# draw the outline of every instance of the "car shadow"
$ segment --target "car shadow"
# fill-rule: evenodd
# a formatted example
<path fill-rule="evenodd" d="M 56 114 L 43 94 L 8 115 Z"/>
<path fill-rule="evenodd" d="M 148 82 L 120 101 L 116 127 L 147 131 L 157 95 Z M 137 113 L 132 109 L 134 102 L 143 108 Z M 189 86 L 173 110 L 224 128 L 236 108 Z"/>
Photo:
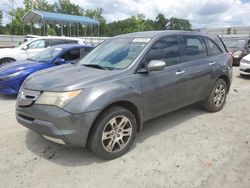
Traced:
<path fill-rule="evenodd" d="M 250 74 L 249 76 L 247 75 L 237 75 L 237 78 L 240 78 L 246 80 L 250 80 Z"/>
<path fill-rule="evenodd" d="M 85 166 L 90 165 L 94 163 L 101 163 L 108 162 L 110 161 L 103 160 L 95 156 L 89 149 L 85 148 L 75 148 L 69 147 L 62 145 L 56 144 L 46 140 L 34 132 L 29 130 L 28 129 L 26 136 L 26 145 L 27 149 L 39 156 L 45 159 L 63 166 Z M 189 120 L 207 112 L 201 109 L 199 105 L 192 105 L 156 118 L 145 123 L 142 131 L 137 136 L 133 145 L 131 149 L 132 150 L 136 148 L 138 143 L 143 143 L 147 139 L 162 132 L 172 128 L 180 124 Z"/>
<path fill-rule="evenodd" d="M 0 100 L 16 100 L 17 99 L 17 95 L 1 95 L 0 93 Z"/>

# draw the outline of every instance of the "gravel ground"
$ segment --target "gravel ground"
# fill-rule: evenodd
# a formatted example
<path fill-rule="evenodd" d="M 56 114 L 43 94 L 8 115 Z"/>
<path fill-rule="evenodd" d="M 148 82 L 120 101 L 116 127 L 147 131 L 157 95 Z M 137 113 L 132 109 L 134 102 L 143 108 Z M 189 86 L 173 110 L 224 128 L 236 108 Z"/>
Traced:
<path fill-rule="evenodd" d="M 217 113 L 208 113 L 196 105 L 190 106 L 155 119 L 145 124 L 144 130 L 138 134 L 134 146 L 127 154 L 113 161 L 104 161 L 98 158 L 87 149 L 69 148 L 48 142 L 33 132 L 21 126 L 15 121 L 15 98 L 0 96 L 0 183 L 0 187 L 105 187 L 113 188 L 136 187 L 156 188 L 161 187 L 221 187 L 250 188 L 250 78 L 239 78 L 238 68 L 234 68 L 234 79 L 226 105 L 222 111 Z"/>

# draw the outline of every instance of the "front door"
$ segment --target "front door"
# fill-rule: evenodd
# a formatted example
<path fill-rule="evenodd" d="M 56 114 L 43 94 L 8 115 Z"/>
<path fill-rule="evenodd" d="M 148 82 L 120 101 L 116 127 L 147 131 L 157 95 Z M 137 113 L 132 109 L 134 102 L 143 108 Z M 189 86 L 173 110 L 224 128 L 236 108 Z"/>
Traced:
<path fill-rule="evenodd" d="M 144 116 L 145 120 L 147 120 L 163 114 L 167 112 L 171 111 L 180 107 L 185 103 L 185 71 L 182 67 L 179 54 L 179 49 L 178 40 L 177 36 L 168 36 L 158 40 L 151 48 L 145 56 L 142 62 L 146 66 L 149 61 L 154 60 L 162 60 L 166 62 L 166 66 L 164 70 L 160 71 L 152 71 L 146 74 L 141 74 L 141 79 L 143 91 L 144 111 Z"/>

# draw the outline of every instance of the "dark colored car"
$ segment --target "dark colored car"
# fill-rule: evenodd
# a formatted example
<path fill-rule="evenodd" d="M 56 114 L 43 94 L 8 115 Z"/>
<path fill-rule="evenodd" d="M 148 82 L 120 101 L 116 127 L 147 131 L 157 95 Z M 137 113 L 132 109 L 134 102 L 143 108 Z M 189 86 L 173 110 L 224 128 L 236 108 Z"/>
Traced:
<path fill-rule="evenodd" d="M 170 31 L 152 31 L 127 34 L 111 38 L 98 46 L 76 64 L 65 65 L 63 69 L 57 67 L 31 75 L 25 81 L 19 93 L 16 108 L 16 117 L 18 122 L 49 140 L 63 144 L 81 146 L 87 146 L 100 157 L 107 159 L 114 159 L 126 153 L 132 145 L 137 131 L 141 131 L 143 127 L 143 122 L 177 109 L 200 101 L 207 110 L 214 112 L 221 110 L 226 101 L 226 97 L 230 87 L 232 75 L 232 68 L 230 56 L 226 50 L 222 41 L 216 36 L 212 36 L 196 32 Z"/>
<path fill-rule="evenodd" d="M 224 37 L 223 40 L 224 44 L 225 44 L 227 49 L 231 54 L 233 58 L 233 65 L 237 65 L 237 67 L 240 63 L 240 60 L 250 52 L 250 39 L 247 37 Z"/>
<path fill-rule="evenodd" d="M 30 74 L 35 72 L 41 70 L 60 65 L 69 63 L 73 63 L 86 55 L 90 51 L 94 48 L 88 45 L 70 44 L 66 45 L 60 45 L 53 47 L 48 48 L 38 54 L 33 56 L 26 60 L 13 62 L 0 67 L 0 94 L 10 95 L 17 94 L 23 82 Z"/>

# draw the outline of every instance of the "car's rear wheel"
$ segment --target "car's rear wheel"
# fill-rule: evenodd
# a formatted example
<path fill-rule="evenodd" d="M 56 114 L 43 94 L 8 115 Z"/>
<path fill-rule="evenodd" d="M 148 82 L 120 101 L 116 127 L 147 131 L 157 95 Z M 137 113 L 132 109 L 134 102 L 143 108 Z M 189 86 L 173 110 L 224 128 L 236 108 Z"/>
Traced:
<path fill-rule="evenodd" d="M 89 141 L 88 143 L 89 147 L 95 154 L 104 159 L 110 160 L 119 157 L 127 152 L 131 146 L 134 140 L 137 128 L 136 120 L 132 112 L 131 112 L 125 108 L 121 107 L 112 107 L 100 115 L 95 123 L 93 128 L 89 136 Z"/>
<path fill-rule="evenodd" d="M 228 91 L 226 82 L 222 79 L 218 79 L 214 85 L 214 86 L 211 91 L 209 97 L 204 101 L 204 105 L 205 109 L 210 110 L 208 111 L 215 112 L 220 111 L 223 107 L 226 101 L 227 94 L 227 90 Z"/>

